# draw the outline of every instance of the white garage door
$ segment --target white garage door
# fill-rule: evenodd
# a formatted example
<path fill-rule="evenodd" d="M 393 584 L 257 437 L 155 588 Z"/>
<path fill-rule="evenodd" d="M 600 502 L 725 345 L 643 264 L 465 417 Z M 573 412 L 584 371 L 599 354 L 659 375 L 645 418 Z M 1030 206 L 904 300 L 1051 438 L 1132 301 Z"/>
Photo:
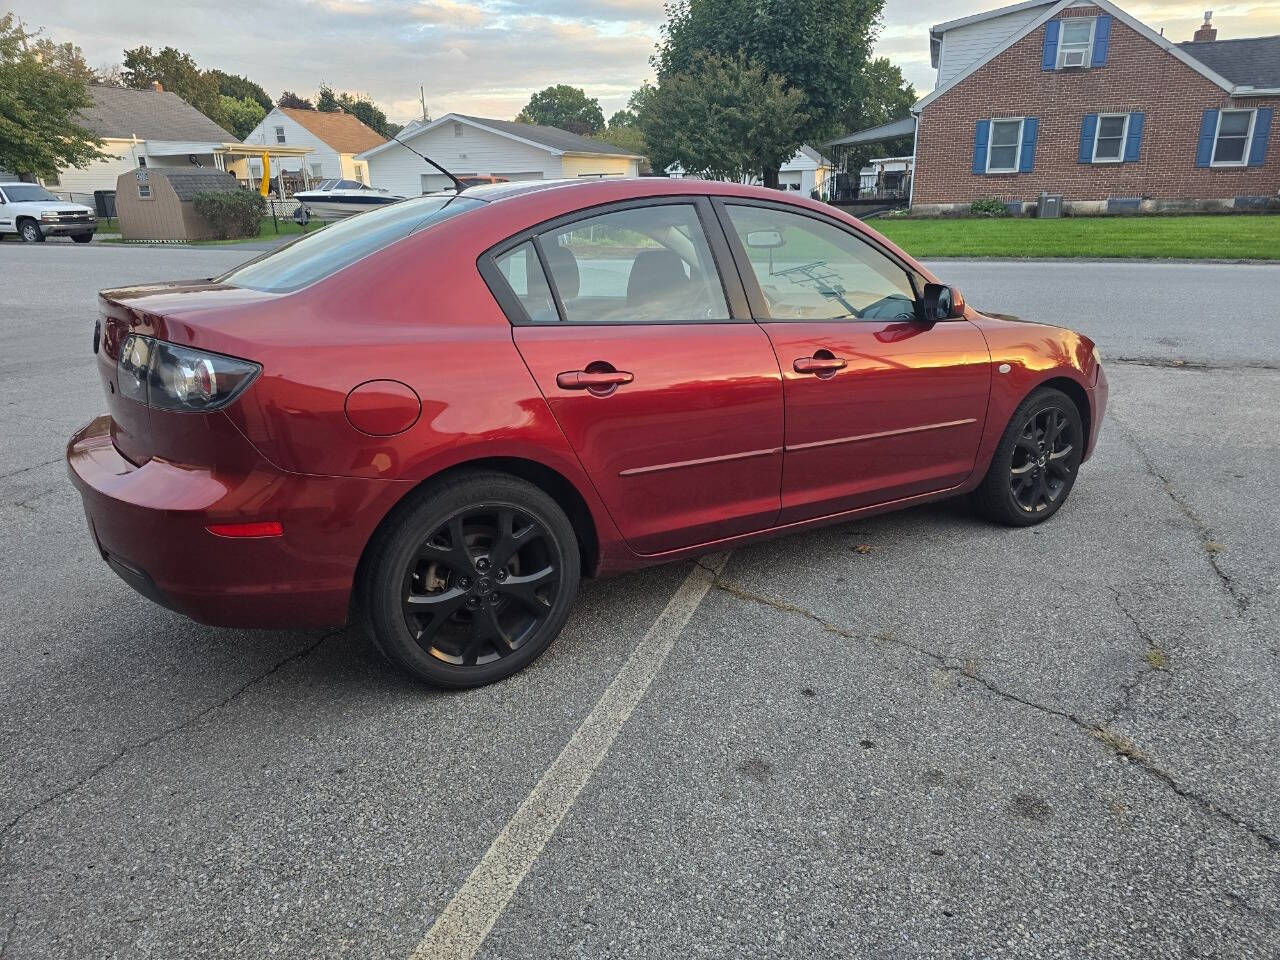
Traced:
<path fill-rule="evenodd" d="M 421 188 L 423 193 L 451 189 L 453 185 L 450 179 L 442 174 L 424 173 L 421 177 Z M 510 181 L 519 181 L 540 180 L 544 178 L 542 171 L 525 171 L 523 172 L 493 172 L 494 176 L 503 177 Z M 479 175 L 472 171 L 457 172 L 458 177 L 474 176 Z"/>

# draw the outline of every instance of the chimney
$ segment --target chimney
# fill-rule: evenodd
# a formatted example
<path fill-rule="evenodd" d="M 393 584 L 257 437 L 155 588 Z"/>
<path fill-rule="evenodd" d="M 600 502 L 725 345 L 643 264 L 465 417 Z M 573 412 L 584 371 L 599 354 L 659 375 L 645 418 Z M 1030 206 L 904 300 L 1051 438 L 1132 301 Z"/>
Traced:
<path fill-rule="evenodd" d="M 152 84 L 151 84 L 153 91 L 157 93 L 165 91 L 162 85 L 159 81 L 152 81 Z"/>
<path fill-rule="evenodd" d="M 1193 42 L 1210 42 L 1216 40 L 1217 31 L 1212 24 L 1212 11 L 1204 11 L 1204 22 L 1196 31 L 1193 36 Z"/>

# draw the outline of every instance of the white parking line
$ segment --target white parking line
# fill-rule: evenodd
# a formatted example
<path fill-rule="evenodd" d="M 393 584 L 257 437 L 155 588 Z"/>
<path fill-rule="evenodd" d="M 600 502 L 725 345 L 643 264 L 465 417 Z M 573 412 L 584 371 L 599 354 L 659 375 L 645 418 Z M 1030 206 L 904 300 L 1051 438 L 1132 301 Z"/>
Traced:
<path fill-rule="evenodd" d="M 728 552 L 702 558 L 688 575 L 587 716 L 443 911 L 411 956 L 411 960 L 468 960 L 473 957 L 620 732 L 646 693 L 680 634 L 729 558 Z"/>

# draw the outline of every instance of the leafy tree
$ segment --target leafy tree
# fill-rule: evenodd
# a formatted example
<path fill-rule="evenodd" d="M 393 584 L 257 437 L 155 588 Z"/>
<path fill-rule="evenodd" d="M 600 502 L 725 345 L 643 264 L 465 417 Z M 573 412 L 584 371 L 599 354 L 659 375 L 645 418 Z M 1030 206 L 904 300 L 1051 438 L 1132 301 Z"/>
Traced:
<path fill-rule="evenodd" d="M 644 99 L 639 118 L 654 166 L 661 169 L 678 162 L 687 173 L 722 179 L 737 179 L 777 168 L 794 154 L 808 120 L 803 93 L 786 87 L 784 79 L 740 54 L 730 57 L 704 53 L 694 56 L 689 71 L 667 74 L 656 89 Z"/>
<path fill-rule="evenodd" d="M 87 84 L 98 83 L 98 73 L 88 66 L 81 50 L 78 46 L 70 42 L 56 43 L 48 38 L 40 37 L 30 46 L 39 61 L 63 75 Z"/>
<path fill-rule="evenodd" d="M 43 59 L 37 45 L 30 42 L 30 36 L 10 12 L 0 17 L 0 165 L 22 175 L 53 176 L 64 167 L 85 167 L 92 161 L 104 156 L 100 149 L 102 142 L 80 124 L 77 112 L 92 105 L 82 73 Z"/>
<path fill-rule="evenodd" d="M 305 99 L 290 91 L 284 91 L 278 100 L 276 105 L 282 108 L 315 109 L 310 100 Z"/>
<path fill-rule="evenodd" d="M 212 69 L 205 71 L 206 75 L 213 79 L 218 85 L 219 94 L 224 97 L 230 97 L 237 100 L 252 100 L 263 108 L 264 114 L 272 109 L 273 103 L 270 97 L 260 85 L 242 76 L 229 74 L 219 69 Z"/>
<path fill-rule="evenodd" d="M 647 158 L 642 165 L 642 173 L 647 172 L 650 164 L 647 159 L 648 153 L 648 145 L 643 131 L 634 122 L 630 123 L 620 122 L 615 124 L 611 122 L 606 128 L 593 135 L 592 138 L 608 143 L 619 148 L 621 152 L 634 154 Z"/>
<path fill-rule="evenodd" d="M 334 91 L 327 84 L 322 84 L 319 89 L 315 102 L 315 109 L 321 112 L 342 112 L 342 105 Z"/>
<path fill-rule="evenodd" d="M 166 47 L 155 53 L 147 46 L 124 50 L 122 77 L 126 86 L 136 89 L 149 89 L 155 81 L 161 83 L 164 89 L 176 94 L 216 123 L 223 124 L 221 97 L 217 80 L 200 69 L 190 55 L 183 53 L 172 47 Z"/>
<path fill-rule="evenodd" d="M 805 142 L 819 143 L 843 131 L 839 128 L 851 105 L 861 100 L 866 90 L 865 69 L 872 45 L 878 33 L 883 0 L 821 0 L 799 5 L 781 0 L 674 0 L 668 6 L 658 50 L 653 60 L 660 87 L 668 77 L 690 73 L 700 55 L 708 53 L 730 58 L 742 53 L 750 63 L 759 64 L 768 74 L 780 77 L 787 89 L 799 91 L 804 97 L 806 118 L 795 145 Z M 776 168 L 763 170 L 765 183 L 776 186 Z"/>
<path fill-rule="evenodd" d="M 589 135 L 598 132 L 605 126 L 603 113 L 597 99 L 587 97 L 583 89 L 560 83 L 535 93 L 515 119 L 519 122 L 552 126 L 580 135 Z"/>
<path fill-rule="evenodd" d="M 900 69 L 886 58 L 877 58 L 868 63 L 865 73 L 866 90 L 862 98 L 848 107 L 842 118 L 842 131 L 854 131 L 876 126 L 909 116 L 910 108 L 918 98 L 915 88 L 904 79 Z M 873 156 L 900 156 L 910 154 L 913 148 L 913 137 L 909 135 L 889 142 L 849 149 L 844 162 L 845 169 L 858 170 Z"/>
<path fill-rule="evenodd" d="M 221 99 L 221 110 L 229 128 L 241 142 L 253 131 L 266 115 L 267 111 L 256 100 L 248 98 L 240 99 L 224 95 Z"/>
<path fill-rule="evenodd" d="M 315 99 L 315 109 L 322 112 L 337 112 L 342 111 L 352 114 L 376 132 L 385 137 L 391 137 L 393 127 L 396 132 L 400 127 L 389 123 L 384 112 L 374 104 L 368 96 L 344 92 L 336 93 L 326 84 L 322 84 Z"/>

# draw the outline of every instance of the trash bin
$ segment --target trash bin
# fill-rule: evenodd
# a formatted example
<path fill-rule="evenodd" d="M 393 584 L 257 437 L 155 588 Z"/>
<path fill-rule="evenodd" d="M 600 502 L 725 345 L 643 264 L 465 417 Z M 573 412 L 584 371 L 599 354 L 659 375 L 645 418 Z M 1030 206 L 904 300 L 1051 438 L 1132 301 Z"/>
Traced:
<path fill-rule="evenodd" d="M 1039 198 L 1039 202 L 1037 210 L 1037 218 L 1059 218 L 1062 214 L 1063 195 L 1052 195 L 1042 191 Z"/>
<path fill-rule="evenodd" d="M 95 190 L 93 195 L 96 214 L 99 218 L 114 218 L 116 214 L 116 190 Z"/>

